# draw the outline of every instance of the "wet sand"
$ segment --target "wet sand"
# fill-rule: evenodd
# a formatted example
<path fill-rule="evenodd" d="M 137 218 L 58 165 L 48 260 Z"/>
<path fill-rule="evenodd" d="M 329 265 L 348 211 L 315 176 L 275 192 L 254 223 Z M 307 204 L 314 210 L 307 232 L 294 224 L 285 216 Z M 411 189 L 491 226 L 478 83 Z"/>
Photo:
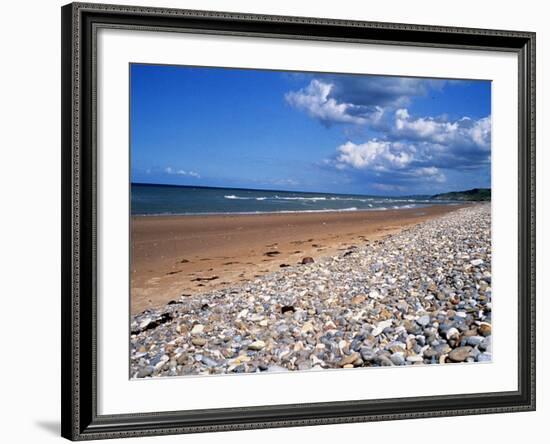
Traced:
<path fill-rule="evenodd" d="M 171 216 L 132 216 L 131 313 L 135 314 L 149 308 L 157 308 L 184 295 L 192 295 L 243 282 L 289 265 L 295 265 L 305 257 L 316 259 L 358 246 L 397 232 L 404 228 L 458 209 L 465 205 L 436 205 L 424 208 L 374 211 L 271 214 L 247 215 Z"/>

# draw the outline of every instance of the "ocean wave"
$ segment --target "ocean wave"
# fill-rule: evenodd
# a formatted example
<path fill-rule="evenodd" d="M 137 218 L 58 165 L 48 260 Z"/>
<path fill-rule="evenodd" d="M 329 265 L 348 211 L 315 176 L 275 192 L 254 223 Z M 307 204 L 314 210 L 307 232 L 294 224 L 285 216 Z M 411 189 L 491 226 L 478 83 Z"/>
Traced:
<path fill-rule="evenodd" d="M 327 197 L 282 197 L 277 195 L 273 197 L 274 199 L 285 200 L 290 200 L 309 201 L 325 201 Z"/>
<path fill-rule="evenodd" d="M 224 195 L 224 199 L 241 200 L 255 200 L 259 201 L 270 200 L 277 200 L 300 201 L 310 201 L 314 202 L 321 201 L 326 201 L 328 200 L 337 202 L 340 201 L 352 201 L 365 203 L 368 202 L 377 202 L 372 198 L 359 198 L 329 197 L 329 198 L 322 196 L 310 197 L 288 196 L 281 196 L 277 195 L 273 196 L 245 197 L 232 194 L 233 195 Z M 379 203 L 383 201 L 378 201 Z"/>
<path fill-rule="evenodd" d="M 342 212 L 365 211 L 379 210 L 380 208 L 375 208 L 371 210 L 363 208 L 360 210 L 356 207 L 348 207 L 350 208 L 336 209 L 326 209 L 292 210 L 262 211 L 236 211 L 226 212 L 222 211 L 206 212 L 173 212 L 151 213 L 133 213 L 132 216 L 148 217 L 169 216 L 195 216 L 238 215 L 287 214 L 310 213 L 325 213 Z M 387 208 L 381 208 L 384 210 Z"/>
<path fill-rule="evenodd" d="M 226 199 L 241 200 L 250 200 L 255 198 L 246 197 L 244 197 L 233 195 L 224 195 L 225 200 Z"/>
<path fill-rule="evenodd" d="M 330 200 L 333 201 L 354 201 L 366 203 L 365 202 L 373 201 L 375 199 L 369 198 L 371 199 L 357 198 L 353 198 L 355 197 L 350 198 L 336 197 L 331 197 Z"/>
<path fill-rule="evenodd" d="M 292 214 L 297 213 L 315 213 L 338 212 L 349 212 L 358 211 L 358 207 L 348 207 L 350 208 L 335 209 L 329 208 L 310 210 L 284 210 L 269 212 L 264 212 L 267 213 L 281 213 L 286 214 L 288 213 Z M 265 213 L 263 212 L 256 212 L 259 214 Z"/>
<path fill-rule="evenodd" d="M 290 200 L 295 201 L 293 200 L 300 201 L 325 201 L 328 199 L 325 197 L 284 197 L 276 195 L 274 196 L 247 197 L 233 195 L 224 195 L 224 199 L 239 200 L 255 200 L 259 201 L 268 200 Z"/>
<path fill-rule="evenodd" d="M 372 198 L 364 199 L 359 198 L 329 197 L 329 198 L 320 196 L 316 197 L 282 196 L 277 195 L 273 196 L 267 196 L 249 197 L 230 194 L 232 195 L 224 195 L 224 199 L 235 200 L 247 200 L 279 202 L 284 201 L 310 202 L 314 203 L 327 201 L 336 203 L 342 201 L 352 202 L 350 201 L 365 203 L 368 208 L 385 210 L 389 208 L 396 209 L 404 209 L 416 207 L 419 203 L 428 201 L 409 199 L 386 199 L 388 198 L 376 199 Z M 309 211 L 356 211 L 357 207 L 350 207 L 348 208 L 321 208 Z M 290 212 L 297 212 L 305 210 L 287 210 Z M 366 207 L 361 205 L 362 210 Z M 379 207 L 377 205 L 384 205 Z M 406 202 L 409 204 L 404 204 Z"/>

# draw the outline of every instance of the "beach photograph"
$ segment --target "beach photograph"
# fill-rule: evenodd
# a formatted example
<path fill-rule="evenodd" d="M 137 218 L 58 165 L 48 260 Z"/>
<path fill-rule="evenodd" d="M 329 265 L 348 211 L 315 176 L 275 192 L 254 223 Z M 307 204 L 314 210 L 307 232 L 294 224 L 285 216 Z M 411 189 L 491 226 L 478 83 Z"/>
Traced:
<path fill-rule="evenodd" d="M 305 371 L 352 371 L 373 367 L 406 367 L 424 365 L 480 365 L 492 362 L 491 219 L 491 81 L 481 80 L 422 78 L 349 73 L 323 73 L 131 63 L 130 68 L 130 216 L 129 373 L 131 379 Z"/>

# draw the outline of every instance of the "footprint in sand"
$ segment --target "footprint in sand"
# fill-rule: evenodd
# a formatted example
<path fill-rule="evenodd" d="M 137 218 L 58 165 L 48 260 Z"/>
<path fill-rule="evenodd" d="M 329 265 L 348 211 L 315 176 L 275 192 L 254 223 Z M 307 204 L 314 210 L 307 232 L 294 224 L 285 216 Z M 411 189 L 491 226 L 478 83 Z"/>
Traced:
<path fill-rule="evenodd" d="M 264 255 L 269 257 L 273 257 L 277 255 L 282 254 L 278 251 L 274 250 L 266 252 L 265 251 Z"/>
<path fill-rule="evenodd" d="M 198 281 L 210 281 L 215 280 L 219 278 L 218 276 L 214 276 L 210 277 L 198 277 L 190 280 L 193 282 Z"/>
<path fill-rule="evenodd" d="M 167 275 L 172 275 L 177 274 L 182 272 L 182 270 L 178 270 L 176 271 L 172 271 L 165 274 Z"/>

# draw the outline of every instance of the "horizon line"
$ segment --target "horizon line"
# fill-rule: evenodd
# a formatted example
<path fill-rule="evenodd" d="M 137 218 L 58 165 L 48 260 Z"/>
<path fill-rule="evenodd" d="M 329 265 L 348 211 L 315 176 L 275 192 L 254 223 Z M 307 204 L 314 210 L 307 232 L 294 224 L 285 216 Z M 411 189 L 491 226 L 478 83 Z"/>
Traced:
<path fill-rule="evenodd" d="M 477 189 L 482 190 L 491 190 L 491 187 L 476 187 L 465 190 L 446 191 L 432 194 L 405 194 L 401 195 L 383 194 L 368 194 L 346 193 L 339 193 L 315 191 L 287 190 L 276 189 L 256 188 L 230 187 L 199 185 L 172 184 L 160 183 L 135 182 L 130 182 L 131 185 L 144 186 L 142 185 L 167 187 L 186 188 L 222 189 L 244 191 L 262 191 L 271 192 L 294 193 L 312 194 L 335 195 L 363 196 L 366 197 L 403 197 L 426 196 L 434 196 L 439 194 L 443 194 L 455 192 L 464 192 Z"/>

